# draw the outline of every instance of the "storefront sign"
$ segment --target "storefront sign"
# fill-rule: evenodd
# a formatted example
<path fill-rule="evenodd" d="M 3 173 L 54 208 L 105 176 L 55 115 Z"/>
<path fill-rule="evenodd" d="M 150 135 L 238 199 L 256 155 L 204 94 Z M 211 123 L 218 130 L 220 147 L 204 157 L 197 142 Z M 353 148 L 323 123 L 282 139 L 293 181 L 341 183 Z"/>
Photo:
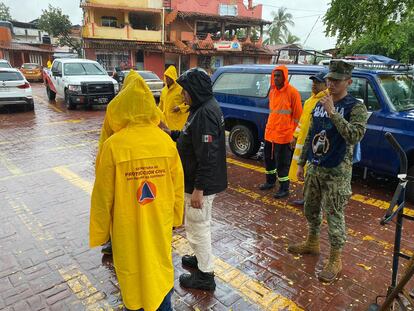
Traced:
<path fill-rule="evenodd" d="M 222 42 L 214 43 L 214 48 L 219 51 L 242 51 L 242 47 L 240 43 L 236 41 L 220 41 Z"/>

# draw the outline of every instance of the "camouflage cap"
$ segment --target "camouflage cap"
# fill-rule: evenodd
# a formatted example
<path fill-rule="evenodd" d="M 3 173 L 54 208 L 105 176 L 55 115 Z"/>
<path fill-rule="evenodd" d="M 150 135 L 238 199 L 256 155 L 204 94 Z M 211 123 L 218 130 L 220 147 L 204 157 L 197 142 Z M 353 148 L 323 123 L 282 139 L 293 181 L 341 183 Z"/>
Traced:
<path fill-rule="evenodd" d="M 329 72 L 325 77 L 325 78 L 329 78 L 337 80 L 343 80 L 350 79 L 351 77 L 354 66 L 344 61 L 340 60 L 331 60 L 329 66 Z"/>

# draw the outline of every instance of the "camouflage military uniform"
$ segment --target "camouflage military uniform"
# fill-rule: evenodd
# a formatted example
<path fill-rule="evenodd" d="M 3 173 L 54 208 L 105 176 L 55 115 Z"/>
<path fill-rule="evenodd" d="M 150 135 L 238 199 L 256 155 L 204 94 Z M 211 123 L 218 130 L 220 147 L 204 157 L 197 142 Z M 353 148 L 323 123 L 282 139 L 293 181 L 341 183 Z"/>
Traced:
<path fill-rule="evenodd" d="M 337 166 L 332 168 L 320 166 L 310 163 L 305 177 L 304 194 L 304 212 L 308 222 L 310 234 L 319 235 L 322 218 L 322 211 L 325 211 L 329 229 L 329 237 L 331 246 L 338 249 L 342 248 L 346 240 L 345 216 L 344 213 L 346 205 L 351 195 L 351 188 L 352 166 L 354 145 L 362 139 L 366 129 L 367 113 L 366 106 L 362 103 L 358 103 L 353 106 L 350 115 L 349 122 L 337 112 L 332 115 L 330 119 L 340 134 L 345 140 L 346 144 L 345 155 L 341 163 Z M 303 167 L 307 160 L 307 156 L 310 148 L 312 148 L 312 139 L 310 130 L 304 145 L 298 164 Z M 311 119 L 311 130 L 313 125 L 313 121 Z"/>

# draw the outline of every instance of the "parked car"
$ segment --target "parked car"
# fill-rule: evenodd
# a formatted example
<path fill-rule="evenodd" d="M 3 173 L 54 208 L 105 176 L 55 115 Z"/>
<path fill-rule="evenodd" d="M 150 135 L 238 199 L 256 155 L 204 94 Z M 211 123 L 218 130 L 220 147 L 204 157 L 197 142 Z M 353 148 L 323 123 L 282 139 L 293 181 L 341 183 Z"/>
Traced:
<path fill-rule="evenodd" d="M 42 68 L 39 64 L 33 63 L 24 63 L 20 68 L 20 70 L 28 81 L 43 81 L 43 75 Z"/>
<path fill-rule="evenodd" d="M 0 68 L 0 106 L 11 105 L 24 105 L 29 110 L 34 110 L 34 104 L 31 87 L 29 83 L 22 74 L 19 70 L 12 68 Z"/>
<path fill-rule="evenodd" d="M 44 78 L 46 86 L 46 90 L 49 100 L 54 100 L 57 94 L 64 98 L 68 109 L 76 109 L 77 105 L 83 105 L 90 106 L 96 104 L 108 104 L 119 91 L 119 84 L 113 78 L 109 77 L 107 73 L 98 62 L 85 59 L 72 59 L 55 59 L 50 70 L 44 68 Z"/>
<path fill-rule="evenodd" d="M 12 68 L 12 67 L 8 61 L 4 59 L 0 59 L 0 68 Z"/>
<path fill-rule="evenodd" d="M 141 76 L 145 81 L 152 92 L 157 102 L 159 101 L 159 100 L 164 83 L 154 72 L 150 71 L 142 71 L 138 70 L 137 73 L 141 75 Z M 129 70 L 124 70 L 123 72 L 122 70 L 123 76 L 122 81 L 125 79 L 129 72 Z"/>
<path fill-rule="evenodd" d="M 399 170 L 399 161 L 398 156 L 389 144 L 384 142 L 384 132 L 391 132 L 402 146 L 408 157 L 409 163 L 409 175 L 414 175 L 414 82 L 412 72 L 381 69 L 367 69 L 355 68 L 352 75 L 353 82 L 349 89 L 349 93 L 355 97 L 364 101 L 369 113 L 366 133 L 361 143 L 361 160 L 357 165 L 380 174 L 396 176 Z M 275 65 L 234 65 L 219 68 L 212 77 L 214 94 L 222 109 L 225 118 L 226 130 L 230 131 L 229 138 L 229 144 L 233 153 L 241 157 L 249 157 L 257 153 L 264 136 L 264 131 L 269 112 L 268 105 L 268 96 L 270 85 L 270 77 Z M 287 65 L 289 72 L 289 82 L 300 92 L 303 103 L 311 94 L 311 87 L 312 81 L 308 78 L 326 67 L 321 66 L 305 65 Z M 414 201 L 414 186 L 412 182 L 407 187 L 407 196 Z"/>

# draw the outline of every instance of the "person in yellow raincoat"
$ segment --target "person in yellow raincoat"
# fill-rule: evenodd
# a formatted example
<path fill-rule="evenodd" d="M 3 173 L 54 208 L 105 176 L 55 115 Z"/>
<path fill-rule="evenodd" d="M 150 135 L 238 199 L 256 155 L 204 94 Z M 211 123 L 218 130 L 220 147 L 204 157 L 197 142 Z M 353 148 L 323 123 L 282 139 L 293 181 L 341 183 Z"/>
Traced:
<path fill-rule="evenodd" d="M 98 146 L 98 150 L 95 164 L 95 168 L 97 168 L 99 161 L 99 156 L 102 149 L 103 144 L 111 135 L 125 127 L 125 124 L 121 122 L 115 123 L 117 122 L 110 122 L 112 114 L 115 109 L 114 107 L 118 105 L 122 105 L 125 97 L 121 95 L 122 91 L 127 88 L 128 85 L 136 81 L 140 76 L 135 70 L 131 70 L 125 79 L 120 92 L 108 105 L 101 131 Z M 166 122 L 164 116 L 161 112 L 160 115 L 161 121 Z"/>
<path fill-rule="evenodd" d="M 298 182 L 296 174 L 297 170 L 297 162 L 301 153 L 303 145 L 307 136 L 309 130 L 311 114 L 316 105 L 320 99 L 329 93 L 324 77 L 327 73 L 327 71 L 322 71 L 310 77 L 312 81 L 312 96 L 305 101 L 301 117 L 298 125 L 294 133 L 295 142 L 294 143 L 295 147 L 289 171 L 289 178 L 291 181 Z M 303 199 L 299 199 L 292 202 L 297 205 L 304 205 Z"/>
<path fill-rule="evenodd" d="M 159 107 L 164 114 L 165 118 L 166 124 L 171 130 L 182 130 L 186 121 L 188 117 L 189 111 L 189 106 L 185 103 L 184 98 L 182 95 L 182 88 L 176 81 L 178 77 L 177 72 L 175 67 L 171 65 L 167 69 L 164 74 L 164 80 L 166 84 L 161 93 Z"/>
<path fill-rule="evenodd" d="M 159 128 L 161 114 L 149 89 L 144 80 L 138 75 L 119 95 L 120 104 L 109 106 L 109 126 L 116 132 L 103 143 L 91 200 L 90 228 L 89 247 L 100 246 L 111 238 L 113 246 L 113 257 L 116 274 L 120 285 L 124 305 L 130 310 L 144 309 L 146 311 L 169 310 L 171 292 L 174 282 L 174 271 L 172 261 L 172 229 L 182 224 L 184 204 L 184 181 L 182 165 L 175 144 L 168 135 Z"/>

